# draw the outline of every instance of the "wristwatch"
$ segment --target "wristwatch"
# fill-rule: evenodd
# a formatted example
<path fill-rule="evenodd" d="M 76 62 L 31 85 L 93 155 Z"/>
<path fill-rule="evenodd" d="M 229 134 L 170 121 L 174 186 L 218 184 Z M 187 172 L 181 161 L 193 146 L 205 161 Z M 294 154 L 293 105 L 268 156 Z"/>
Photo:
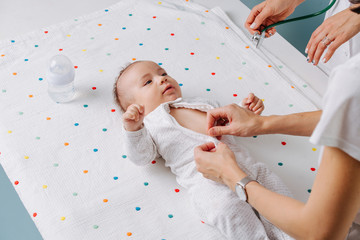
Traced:
<path fill-rule="evenodd" d="M 246 190 L 246 186 L 249 182 L 254 181 L 258 182 L 253 177 L 249 176 L 248 176 L 244 178 L 240 180 L 240 181 L 236 183 L 235 189 L 236 193 L 239 197 L 242 200 L 246 202 L 248 201 L 248 198 Z"/>

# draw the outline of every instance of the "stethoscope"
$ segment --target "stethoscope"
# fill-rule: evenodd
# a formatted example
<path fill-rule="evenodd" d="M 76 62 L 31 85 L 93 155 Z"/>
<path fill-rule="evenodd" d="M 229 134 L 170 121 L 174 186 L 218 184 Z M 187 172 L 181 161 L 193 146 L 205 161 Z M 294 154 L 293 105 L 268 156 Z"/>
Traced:
<path fill-rule="evenodd" d="M 266 30 L 271 28 L 275 26 L 281 25 L 287 23 L 297 21 L 314 17 L 324 13 L 327 11 L 335 4 L 336 0 L 332 0 L 332 2 L 325 8 L 315 13 L 307 15 L 286 20 L 280 21 L 276 23 L 270 25 L 261 30 L 260 29 L 260 34 L 256 32 L 255 33 L 255 34 L 251 36 L 251 40 L 256 47 L 257 48 L 259 48 L 261 46 L 264 39 Z"/>

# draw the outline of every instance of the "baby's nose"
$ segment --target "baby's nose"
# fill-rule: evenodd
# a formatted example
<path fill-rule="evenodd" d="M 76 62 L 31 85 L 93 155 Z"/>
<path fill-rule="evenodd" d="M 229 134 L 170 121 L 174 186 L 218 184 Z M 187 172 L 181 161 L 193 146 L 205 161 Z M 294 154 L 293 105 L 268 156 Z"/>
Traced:
<path fill-rule="evenodd" d="M 167 81 L 167 80 L 166 76 L 162 76 L 164 77 L 161 77 L 160 83 L 162 84 Z"/>

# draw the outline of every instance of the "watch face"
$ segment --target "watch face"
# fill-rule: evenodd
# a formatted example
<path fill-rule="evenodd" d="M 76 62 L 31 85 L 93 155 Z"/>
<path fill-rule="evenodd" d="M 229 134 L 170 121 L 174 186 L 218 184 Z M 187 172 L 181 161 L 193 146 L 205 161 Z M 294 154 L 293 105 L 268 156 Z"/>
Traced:
<path fill-rule="evenodd" d="M 236 185 L 235 189 L 237 194 L 242 201 L 246 201 L 247 199 L 246 194 L 244 190 L 240 185 Z"/>

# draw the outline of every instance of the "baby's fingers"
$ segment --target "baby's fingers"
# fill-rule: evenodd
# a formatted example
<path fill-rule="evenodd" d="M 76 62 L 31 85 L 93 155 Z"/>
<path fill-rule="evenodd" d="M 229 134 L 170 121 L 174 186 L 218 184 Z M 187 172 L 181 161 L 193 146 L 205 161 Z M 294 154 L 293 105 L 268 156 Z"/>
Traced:
<path fill-rule="evenodd" d="M 264 110 L 264 106 L 262 100 L 258 99 L 258 100 L 255 106 L 252 110 L 253 112 L 257 114 L 262 114 L 260 113 Z"/>

